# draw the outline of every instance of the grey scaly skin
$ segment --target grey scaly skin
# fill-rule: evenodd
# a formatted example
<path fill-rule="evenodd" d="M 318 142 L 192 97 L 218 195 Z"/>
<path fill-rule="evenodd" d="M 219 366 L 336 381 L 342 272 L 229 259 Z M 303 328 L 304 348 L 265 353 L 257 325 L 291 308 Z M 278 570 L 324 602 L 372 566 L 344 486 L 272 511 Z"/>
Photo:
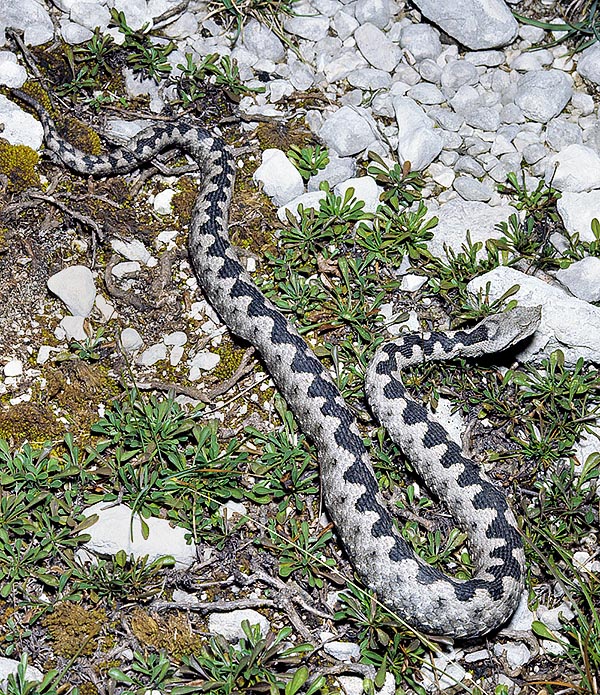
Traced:
<path fill-rule="evenodd" d="M 395 529 L 378 487 L 374 472 L 353 415 L 321 363 L 279 310 L 263 296 L 237 258 L 228 238 L 228 212 L 234 181 L 235 167 L 232 154 L 224 142 L 207 131 L 187 122 L 161 124 L 138 133 L 126 146 L 100 157 L 83 154 L 61 138 L 46 111 L 32 98 L 15 90 L 15 95 L 36 109 L 44 128 L 46 146 L 54 158 L 83 175 L 106 176 L 133 171 L 165 148 L 180 147 L 198 163 L 204 178 L 190 221 L 188 246 L 191 262 L 205 295 L 230 329 L 254 346 L 305 433 L 314 441 L 318 452 L 322 490 L 327 509 L 348 556 L 365 584 L 377 592 L 379 598 L 413 627 L 430 634 L 459 638 L 481 636 L 505 622 L 514 611 L 523 587 L 524 554 L 516 523 L 504 497 L 481 473 L 423 408 L 408 397 L 395 373 L 401 366 L 425 359 L 445 359 L 461 355 L 475 355 L 500 350 L 531 334 L 537 325 L 535 312 L 521 309 L 486 320 L 473 329 L 452 334 L 439 333 L 404 337 L 381 349 L 370 367 L 366 387 L 374 410 L 429 485 L 470 533 L 471 550 L 478 564 L 477 575 L 467 582 L 449 578 L 417 557 Z"/>

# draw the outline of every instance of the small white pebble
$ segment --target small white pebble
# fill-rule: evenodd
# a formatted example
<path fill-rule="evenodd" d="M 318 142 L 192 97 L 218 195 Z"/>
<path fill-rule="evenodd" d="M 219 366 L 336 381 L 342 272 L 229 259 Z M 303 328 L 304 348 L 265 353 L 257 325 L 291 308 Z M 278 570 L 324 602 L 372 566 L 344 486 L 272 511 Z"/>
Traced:
<path fill-rule="evenodd" d="M 23 364 L 21 360 L 16 359 L 12 359 L 4 366 L 3 370 L 5 377 L 14 377 L 22 375 L 23 371 Z"/>

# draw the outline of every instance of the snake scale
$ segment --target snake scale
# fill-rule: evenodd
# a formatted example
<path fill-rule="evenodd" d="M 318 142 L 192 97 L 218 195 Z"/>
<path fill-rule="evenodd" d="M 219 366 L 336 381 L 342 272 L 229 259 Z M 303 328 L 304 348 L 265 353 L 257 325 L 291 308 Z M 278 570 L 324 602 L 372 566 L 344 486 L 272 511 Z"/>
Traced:
<path fill-rule="evenodd" d="M 378 350 L 367 372 L 366 390 L 377 418 L 386 426 L 393 440 L 403 449 L 428 486 L 446 505 L 469 535 L 471 551 L 478 567 L 474 578 L 463 581 L 448 577 L 419 558 L 400 536 L 385 505 L 355 419 L 325 368 L 281 312 L 261 293 L 239 261 L 228 239 L 228 212 L 234 183 L 235 163 L 230 149 L 209 131 L 188 122 L 166 123 L 143 130 L 125 146 L 101 157 L 84 154 L 60 137 L 48 113 L 31 97 L 15 89 L 15 95 L 36 110 L 44 128 L 46 147 L 56 160 L 84 175 L 103 176 L 126 173 L 138 168 L 166 148 L 178 147 L 198 162 L 203 178 L 189 226 L 189 256 L 203 292 L 231 331 L 254 346 L 301 427 L 317 446 L 324 502 L 346 552 L 363 582 L 391 609 L 412 626 L 428 634 L 460 638 L 478 637 L 503 624 L 515 610 L 523 588 L 524 552 L 515 519 L 503 495 L 449 437 L 444 428 L 423 406 L 407 396 L 398 371 L 407 365 L 459 356 L 475 356 L 504 349 L 534 332 L 539 320 L 539 310 L 522 308 L 488 318 L 471 330 L 404 336 Z"/>

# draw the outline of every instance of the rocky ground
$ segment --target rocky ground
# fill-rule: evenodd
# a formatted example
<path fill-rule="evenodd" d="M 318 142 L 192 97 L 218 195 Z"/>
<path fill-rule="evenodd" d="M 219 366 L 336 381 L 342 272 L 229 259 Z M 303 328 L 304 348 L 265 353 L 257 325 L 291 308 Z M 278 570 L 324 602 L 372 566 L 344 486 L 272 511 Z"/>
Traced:
<path fill-rule="evenodd" d="M 0 370 L 0 674 L 10 693 L 99 692 L 344 692 L 597 693 L 600 650 L 596 412 L 600 386 L 600 164 L 600 44 L 593 41 L 594 3 L 472 1 L 321 0 L 220 2 L 0 0 Z M 509 356 L 415 369 L 406 377 L 414 395 L 430 405 L 509 496 L 527 542 L 528 588 L 511 623 L 484 639 L 454 645 L 426 638 L 400 622 L 357 585 L 319 499 L 317 459 L 252 349 L 232 336 L 205 300 L 187 259 L 185 230 L 198 182 L 190 162 L 174 155 L 130 176 L 93 180 L 74 175 L 43 154 L 43 127 L 10 88 L 21 88 L 47 107 L 65 137 L 93 155 L 121 144 L 148 124 L 183 118 L 198 119 L 234 146 L 238 173 L 231 213 L 231 239 L 262 290 L 296 323 L 356 411 L 382 486 L 405 538 L 430 562 L 464 578 L 473 569 L 464 535 L 432 501 L 370 414 L 362 391 L 365 366 L 378 343 L 406 332 L 460 326 L 511 305 L 542 306 L 542 321 L 532 340 Z M 564 18 L 581 23 L 567 38 Z M 36 691 L 25 683 L 45 678 Z M 510 10 L 533 21 L 519 23 Z"/>

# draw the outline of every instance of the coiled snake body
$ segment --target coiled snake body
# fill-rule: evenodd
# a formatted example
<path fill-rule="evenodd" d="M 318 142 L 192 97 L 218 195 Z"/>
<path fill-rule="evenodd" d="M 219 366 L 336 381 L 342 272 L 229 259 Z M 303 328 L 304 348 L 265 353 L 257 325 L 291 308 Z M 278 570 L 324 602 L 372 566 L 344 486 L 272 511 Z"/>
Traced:
<path fill-rule="evenodd" d="M 367 373 L 366 390 L 375 413 L 427 483 L 469 533 L 471 550 L 477 563 L 477 576 L 467 581 L 451 579 L 419 558 L 399 535 L 381 497 L 371 463 L 352 414 L 322 364 L 278 309 L 264 297 L 238 260 L 228 238 L 227 220 L 234 179 L 234 162 L 229 147 L 209 132 L 190 123 L 162 124 L 142 131 L 126 146 L 101 157 L 84 154 L 62 139 L 45 110 L 27 95 L 15 90 L 16 96 L 35 108 L 43 124 L 47 149 L 63 163 L 81 174 L 104 176 L 132 171 L 168 147 L 180 147 L 200 165 L 204 178 L 189 226 L 189 255 L 203 291 L 229 328 L 256 348 L 304 432 L 312 438 L 318 450 L 321 484 L 326 507 L 347 553 L 362 580 L 388 606 L 414 627 L 429 634 L 473 638 L 499 626 L 512 614 L 522 592 L 524 555 L 516 521 L 503 495 L 495 488 L 424 408 L 408 396 L 396 372 L 402 367 L 425 360 L 477 355 L 504 349 L 535 331 L 540 315 L 536 309 L 521 309 L 488 318 L 473 329 L 451 333 L 433 333 L 403 337 L 383 347 L 375 357 Z"/>

